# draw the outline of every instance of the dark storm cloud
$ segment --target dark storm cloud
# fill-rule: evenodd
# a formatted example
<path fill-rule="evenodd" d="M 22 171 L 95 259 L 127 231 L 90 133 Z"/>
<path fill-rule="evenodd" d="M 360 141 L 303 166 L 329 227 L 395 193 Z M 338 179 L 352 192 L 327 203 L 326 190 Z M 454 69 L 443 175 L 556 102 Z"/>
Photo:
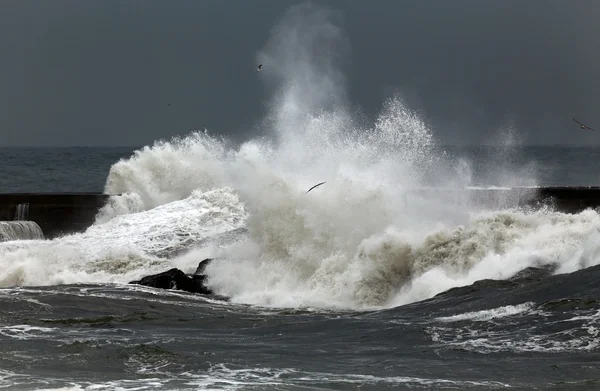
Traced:
<path fill-rule="evenodd" d="M 139 145 L 206 127 L 209 131 L 243 138 L 264 115 L 268 94 L 255 71 L 257 53 L 266 45 L 270 32 L 291 5 L 299 2 L 271 0 L 129 1 L 6 0 L 0 3 L 0 145 Z M 420 111 L 442 141 L 453 144 L 484 143 L 494 140 L 499 128 L 513 122 L 530 144 L 559 143 L 598 144 L 600 133 L 580 131 L 570 117 L 575 116 L 591 126 L 600 128 L 597 93 L 599 85 L 597 40 L 600 3 L 596 1 L 508 0 L 431 0 L 421 1 L 379 0 L 375 2 L 343 1 L 323 1 L 315 3 L 336 9 L 351 49 L 343 68 L 348 100 L 375 114 L 386 97 L 399 91 L 415 109 Z"/>

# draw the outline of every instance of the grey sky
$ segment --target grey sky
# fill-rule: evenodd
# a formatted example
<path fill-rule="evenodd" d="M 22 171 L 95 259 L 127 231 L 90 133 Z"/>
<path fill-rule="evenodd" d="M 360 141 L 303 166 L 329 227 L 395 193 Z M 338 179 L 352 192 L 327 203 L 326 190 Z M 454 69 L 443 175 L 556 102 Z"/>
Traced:
<path fill-rule="evenodd" d="M 245 139 L 264 115 L 268 91 L 254 70 L 257 53 L 264 47 L 271 30 L 290 6 L 301 2 L 282 0 L 118 0 L 5 0 L 0 3 L 0 146 L 23 145 L 140 145 L 205 127 L 210 131 Z M 487 142 L 512 119 L 529 144 L 599 144 L 600 132 L 582 132 L 572 120 L 573 116 L 600 130 L 599 97 L 600 87 L 598 39 L 600 35 L 600 2 L 593 0 L 414 0 L 336 1 L 316 1 L 338 11 L 350 48 L 344 69 L 349 99 L 369 113 L 376 113 L 385 98 L 397 90 L 422 114 L 438 138 L 449 144 L 475 144 Z"/>

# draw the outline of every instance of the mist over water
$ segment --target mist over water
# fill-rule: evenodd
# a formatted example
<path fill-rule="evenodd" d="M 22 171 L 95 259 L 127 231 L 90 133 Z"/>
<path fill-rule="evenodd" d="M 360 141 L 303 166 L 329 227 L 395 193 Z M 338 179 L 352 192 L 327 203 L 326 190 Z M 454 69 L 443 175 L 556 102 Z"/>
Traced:
<path fill-rule="evenodd" d="M 258 135 L 237 146 L 204 132 L 194 132 L 184 137 L 155 143 L 112 165 L 104 191 L 114 195 L 87 233 L 46 242 L 4 244 L 0 269 L 11 271 L 0 283 L 4 286 L 88 282 L 125 282 L 175 266 L 191 272 L 204 257 L 220 258 L 206 269 L 211 287 L 218 293 L 232 297 L 232 301 L 267 306 L 341 308 L 359 309 L 389 307 L 427 298 L 454 286 L 469 284 L 482 278 L 507 278 L 529 266 L 558 264 L 563 272 L 598 264 L 600 216 L 591 210 L 572 216 L 545 210 L 529 212 L 515 210 L 481 211 L 450 203 L 443 194 L 415 200 L 409 205 L 402 201 L 407 190 L 423 187 L 465 187 L 473 184 L 474 162 L 453 156 L 441 147 L 424 119 L 405 104 L 400 94 L 388 97 L 374 121 L 369 123 L 348 104 L 343 67 L 352 51 L 332 13 L 312 4 L 293 7 L 273 30 L 272 37 L 256 57 L 264 66 L 264 71 L 248 77 L 261 77 L 273 94 Z M 536 185 L 536 164 L 516 167 L 510 163 L 519 146 L 518 131 L 509 123 L 493 143 L 502 146 L 489 169 L 488 182 L 497 186 Z M 233 245 L 204 245 L 174 259 L 160 257 L 167 250 L 190 246 L 207 237 L 244 226 L 248 233 Z M 52 253 L 52 266 L 39 270 L 46 255 Z M 306 189 L 323 180 L 325 184 L 307 194 Z"/>

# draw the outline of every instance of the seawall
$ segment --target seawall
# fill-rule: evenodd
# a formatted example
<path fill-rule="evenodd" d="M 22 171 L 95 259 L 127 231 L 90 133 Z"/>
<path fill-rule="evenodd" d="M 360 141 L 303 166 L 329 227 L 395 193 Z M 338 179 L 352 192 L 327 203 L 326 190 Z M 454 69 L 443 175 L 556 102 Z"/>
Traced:
<path fill-rule="evenodd" d="M 45 238 L 53 238 L 63 235 L 83 231 L 93 224 L 96 214 L 108 199 L 109 195 L 98 193 L 6 193 L 0 195 L 0 220 L 4 221 L 23 220 L 33 221 L 39 225 Z"/>
<path fill-rule="evenodd" d="M 479 207 L 484 208 L 498 209 L 510 207 L 527 207 L 536 208 L 547 206 L 564 213 L 577 213 L 589 208 L 600 207 L 600 186 L 557 186 L 553 187 L 521 187 L 499 188 L 469 188 L 463 189 L 453 188 L 449 189 L 437 188 L 427 188 L 410 190 L 406 193 L 404 201 L 408 205 L 418 206 L 421 200 L 428 200 L 426 204 L 431 205 L 431 200 L 437 200 L 444 203 L 462 205 L 467 205 L 473 208 Z"/>
<path fill-rule="evenodd" d="M 546 205 L 565 213 L 577 213 L 585 209 L 600 207 L 600 185 L 590 187 L 545 187 L 479 188 L 457 189 L 430 188 L 409 190 L 403 200 L 409 206 L 431 208 L 431 199 L 444 205 L 457 204 L 491 209 L 520 206 L 537 207 Z M 37 223 L 41 229 L 45 238 L 51 239 L 61 235 L 82 232 L 94 223 L 97 212 L 106 204 L 110 195 L 98 193 L 8 193 L 0 195 L 0 221 L 28 220 Z"/>

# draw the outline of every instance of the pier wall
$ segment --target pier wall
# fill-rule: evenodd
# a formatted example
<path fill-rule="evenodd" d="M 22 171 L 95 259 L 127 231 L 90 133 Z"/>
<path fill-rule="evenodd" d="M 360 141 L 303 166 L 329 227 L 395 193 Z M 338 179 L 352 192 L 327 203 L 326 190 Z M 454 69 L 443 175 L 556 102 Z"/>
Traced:
<path fill-rule="evenodd" d="M 455 204 L 465 205 L 487 209 L 494 209 L 519 206 L 532 207 L 550 206 L 558 211 L 568 213 L 577 213 L 585 209 L 600 207 L 600 186 L 588 187 L 493 188 L 471 189 L 448 189 L 434 188 L 409 190 L 404 197 L 404 202 L 409 206 L 431 208 L 432 200 L 445 206 Z M 0 195 L 0 221 L 33 221 L 40 227 L 45 238 L 51 239 L 62 235 L 84 231 L 93 224 L 97 213 L 108 201 L 109 195 L 98 193 L 9 193 Z"/>
<path fill-rule="evenodd" d="M 536 187 L 488 188 L 456 189 L 448 189 L 434 188 L 409 190 L 405 196 L 405 201 L 408 206 L 417 205 L 423 201 L 431 206 L 432 200 L 440 203 L 461 205 L 471 208 L 492 209 L 499 209 L 513 207 L 522 207 L 539 208 L 545 206 L 550 207 L 559 212 L 568 213 L 577 213 L 589 208 L 595 208 L 600 207 L 600 186 L 580 187 L 568 186 L 570 187 Z"/>
<path fill-rule="evenodd" d="M 8 193 L 0 195 L 0 221 L 28 220 L 37 223 L 41 229 L 45 238 L 54 238 L 61 235 L 83 231 L 93 224 L 96 214 L 108 199 L 109 195 L 98 193 Z"/>

